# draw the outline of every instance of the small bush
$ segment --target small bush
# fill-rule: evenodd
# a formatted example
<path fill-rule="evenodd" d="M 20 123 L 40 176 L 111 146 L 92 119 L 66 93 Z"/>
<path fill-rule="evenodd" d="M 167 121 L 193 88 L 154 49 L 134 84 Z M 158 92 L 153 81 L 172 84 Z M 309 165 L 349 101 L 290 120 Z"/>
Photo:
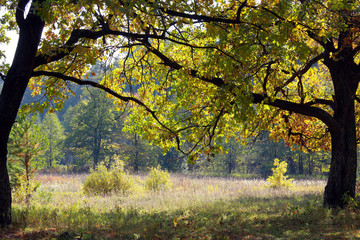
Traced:
<path fill-rule="evenodd" d="M 275 188 L 288 187 L 292 186 L 292 183 L 293 179 L 287 179 L 287 175 L 286 177 L 285 174 L 287 170 L 287 164 L 285 161 L 279 162 L 279 159 L 275 158 L 274 163 L 275 168 L 272 168 L 273 175 L 267 178 L 267 180 L 270 184 L 271 187 Z"/>
<path fill-rule="evenodd" d="M 152 191 L 167 190 L 171 188 L 172 187 L 172 183 L 170 178 L 170 174 L 166 171 L 165 170 L 161 170 L 159 166 L 155 168 L 151 168 L 148 176 L 145 182 L 145 187 L 148 191 Z"/>
<path fill-rule="evenodd" d="M 31 204 L 30 203 L 30 199 L 34 193 L 40 185 L 40 183 L 36 181 L 31 178 L 31 179 L 26 178 L 26 175 L 24 175 L 16 174 L 17 183 L 16 186 L 14 186 L 12 195 L 14 202 L 24 203 L 27 205 Z"/>
<path fill-rule="evenodd" d="M 133 178 L 124 172 L 122 160 L 116 160 L 116 162 L 111 165 L 109 169 L 107 169 L 104 163 L 99 164 L 93 172 L 88 176 L 83 185 L 83 191 L 88 195 L 108 195 L 113 193 L 117 193 L 128 194 L 133 188 L 135 183 Z"/>

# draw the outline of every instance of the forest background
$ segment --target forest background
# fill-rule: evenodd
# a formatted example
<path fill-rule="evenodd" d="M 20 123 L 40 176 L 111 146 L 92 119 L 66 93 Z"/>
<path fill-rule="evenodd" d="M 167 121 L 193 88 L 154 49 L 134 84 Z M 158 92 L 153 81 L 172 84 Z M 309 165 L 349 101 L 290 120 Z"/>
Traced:
<path fill-rule="evenodd" d="M 31 117 L 23 117 L 17 122 L 10 139 L 9 161 L 10 175 L 21 172 L 25 164 L 17 159 L 16 151 L 20 148 L 16 144 L 20 139 L 24 139 L 24 131 L 32 132 L 34 140 L 28 146 L 35 152 L 31 157 L 31 164 L 34 171 L 52 173 L 81 173 L 88 172 L 104 161 L 109 167 L 115 159 L 121 159 L 125 164 L 125 169 L 130 172 L 143 172 L 158 166 L 165 170 L 172 172 L 211 176 L 230 176 L 242 178 L 265 178 L 271 175 L 274 159 L 277 158 L 288 163 L 287 174 L 297 178 L 327 178 L 331 157 L 330 152 L 318 151 L 319 152 L 293 150 L 282 141 L 271 139 L 268 132 L 264 131 L 250 139 L 233 138 L 228 141 L 224 140 L 221 150 L 218 154 L 207 155 L 203 154 L 197 161 L 192 163 L 175 148 L 166 151 L 162 148 L 153 144 L 132 131 L 127 120 L 127 110 L 120 112 L 116 110 L 112 100 L 107 97 L 101 90 L 74 84 L 69 86 L 75 94 L 65 102 L 62 110 L 39 113 Z M 85 78 L 95 82 L 99 82 L 108 69 L 110 64 L 104 62 L 97 62 Z M 29 105 L 40 104 L 44 102 L 43 97 L 34 97 L 28 88 L 23 100 L 23 108 Z M 23 126 L 22 134 L 16 131 Z M 29 122 L 29 127 L 24 130 L 24 126 Z"/>

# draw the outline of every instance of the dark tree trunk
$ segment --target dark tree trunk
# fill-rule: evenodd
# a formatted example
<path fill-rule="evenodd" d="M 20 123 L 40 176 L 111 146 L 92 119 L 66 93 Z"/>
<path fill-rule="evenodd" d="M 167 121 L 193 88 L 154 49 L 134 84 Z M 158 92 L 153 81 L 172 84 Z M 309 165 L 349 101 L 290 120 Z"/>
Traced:
<path fill-rule="evenodd" d="M 343 202 L 345 194 L 351 197 L 355 197 L 356 172 L 357 166 L 356 139 L 355 116 L 353 116 L 351 121 L 351 118 L 347 120 L 347 124 L 341 126 L 340 133 L 335 136 L 332 136 L 332 157 L 330 170 L 327 184 L 325 189 L 324 198 L 324 204 L 331 206 L 338 206 L 342 207 L 347 203 Z"/>
<path fill-rule="evenodd" d="M 358 79 L 357 72 L 359 72 L 358 66 L 355 64 L 351 55 L 346 53 L 346 48 L 342 51 L 343 56 L 339 55 L 345 60 L 338 60 L 326 59 L 324 62 L 329 69 L 332 77 L 335 93 L 335 105 L 334 118 L 339 126 L 335 129 L 330 129 L 331 135 L 332 157 L 329 175 L 327 184 L 325 188 L 324 199 L 324 205 L 334 207 L 342 207 L 347 203 L 343 201 L 346 194 L 351 197 L 355 196 L 356 173 L 357 165 L 357 149 L 356 134 L 355 111 L 354 98 L 358 84 Z"/>
<path fill-rule="evenodd" d="M 230 175 L 232 172 L 232 168 L 233 170 L 231 159 L 228 163 L 228 174 Z"/>
<path fill-rule="evenodd" d="M 0 225 L 3 226 L 9 225 L 11 222 L 11 191 L 10 186 L 9 177 L 7 169 L 7 157 L 6 159 L 7 151 L 7 146 L 6 142 L 2 139 L 0 139 Z"/>
<path fill-rule="evenodd" d="M 134 167 L 134 172 L 138 172 L 139 170 L 139 154 L 138 150 L 135 150 L 134 161 L 134 165 L 133 169 Z"/>
<path fill-rule="evenodd" d="M 234 159 L 233 149 L 231 148 L 230 147 L 228 155 L 226 156 L 227 158 L 226 157 L 227 173 L 230 175 L 232 173 L 233 167 L 233 157 Z"/>
<path fill-rule="evenodd" d="M 54 161 L 53 154 L 53 145 L 52 147 L 53 139 L 52 140 L 53 135 L 52 128 L 50 128 L 50 132 L 48 137 L 49 139 L 49 152 L 50 158 L 48 160 L 48 169 L 51 169 Z"/>
<path fill-rule="evenodd" d="M 299 155 L 299 161 L 298 159 L 299 163 L 298 161 L 299 171 L 299 175 L 303 175 L 304 172 L 303 159 L 301 152 Z"/>
<path fill-rule="evenodd" d="M 312 176 L 313 172 L 313 160 L 311 155 L 309 155 L 308 162 L 308 172 L 309 176 Z"/>
<path fill-rule="evenodd" d="M 340 136 L 332 137 L 332 157 L 330 171 L 327 184 L 324 195 L 324 204 L 331 206 L 338 206 L 343 207 L 345 203 L 343 202 L 343 198 L 345 194 L 354 197 L 355 193 L 356 176 L 357 162 L 355 130 L 355 125 L 350 123 L 348 126 L 342 126 Z"/>
<path fill-rule="evenodd" d="M 35 9 L 31 9 L 30 13 L 24 19 L 24 9 L 27 3 L 28 2 L 20 1 L 21 3 L 17 9 L 17 22 L 20 29 L 19 40 L 13 62 L 6 77 L 6 79 L 0 97 L 0 224 L 2 227 L 11 223 L 11 191 L 9 181 L 9 177 L 7 169 L 7 144 L 10 132 L 20 106 L 24 93 L 33 70 L 34 61 L 37 51 L 44 26 L 44 22 L 34 13 Z"/>
<path fill-rule="evenodd" d="M 288 173 L 291 174 L 295 174 L 296 172 L 295 167 L 295 163 L 293 157 L 294 156 L 289 156 L 287 159 L 288 164 L 289 168 Z"/>
<path fill-rule="evenodd" d="M 140 161 L 139 146 L 140 137 L 139 135 L 135 133 L 134 136 L 133 147 L 134 145 L 134 153 L 133 166 L 133 170 L 134 172 L 138 172 L 139 170 Z"/>
<path fill-rule="evenodd" d="M 94 147 L 92 155 L 93 155 L 93 168 L 95 169 L 99 162 L 100 157 L 101 145 L 102 140 L 100 131 L 101 131 L 99 126 L 98 125 L 94 132 Z"/>

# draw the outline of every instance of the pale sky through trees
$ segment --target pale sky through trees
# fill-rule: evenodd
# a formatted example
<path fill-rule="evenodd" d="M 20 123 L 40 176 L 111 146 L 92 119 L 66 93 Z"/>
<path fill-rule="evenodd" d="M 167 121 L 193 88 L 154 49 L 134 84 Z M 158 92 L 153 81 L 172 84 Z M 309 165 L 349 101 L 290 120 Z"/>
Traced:
<path fill-rule="evenodd" d="M 11 64 L 14 57 L 15 52 L 17 44 L 18 38 L 18 34 L 14 31 L 10 31 L 7 33 L 9 37 L 10 36 L 11 39 L 9 44 L 8 45 L 4 44 L 1 44 L 0 47 L 2 49 L 5 51 L 5 55 L 6 57 L 5 62 Z"/>
<path fill-rule="evenodd" d="M 5 51 L 5 55 L 6 57 L 5 62 L 9 64 L 11 64 L 13 60 L 16 49 L 17 44 L 18 40 L 18 33 L 15 31 L 9 31 L 5 34 L 8 36 L 9 36 L 11 40 L 10 40 L 9 44 L 6 44 L 0 43 L 0 49 Z M 24 16 L 26 19 L 26 16 L 30 8 L 32 1 L 30 1 L 27 5 L 24 12 Z"/>

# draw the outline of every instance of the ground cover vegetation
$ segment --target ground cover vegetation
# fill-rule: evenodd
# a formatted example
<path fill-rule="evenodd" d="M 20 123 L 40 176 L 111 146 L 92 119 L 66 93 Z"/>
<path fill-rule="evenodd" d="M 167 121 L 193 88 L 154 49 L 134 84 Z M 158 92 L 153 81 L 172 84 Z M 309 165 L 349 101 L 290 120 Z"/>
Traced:
<path fill-rule="evenodd" d="M 193 164 L 206 155 L 210 158 L 225 151 L 222 142 L 244 141 L 266 130 L 274 140 L 283 139 L 290 146 L 297 146 L 306 151 L 331 151 L 330 169 L 324 195 L 324 204 L 333 207 L 344 207 L 355 195 L 357 160 L 357 116 L 359 67 L 358 62 L 359 40 L 359 2 L 344 0 L 326 1 L 293 1 L 285 0 L 263 1 L 193 1 L 101 1 L 79 0 L 38 1 L 20 0 L 16 1 L 0 1 L 2 7 L 5 11 L 2 16 L 0 35 L 3 41 L 7 41 L 6 30 L 16 29 L 19 33 L 19 39 L 14 59 L 11 65 L 3 64 L 1 68 L 3 83 L 0 100 L 0 225 L 8 225 L 11 221 L 11 190 L 7 166 L 8 140 L 27 86 L 31 89 L 33 95 L 43 95 L 45 100 L 26 105 L 21 109 L 20 114 L 49 109 L 50 113 L 63 107 L 66 99 L 73 92 L 68 82 L 96 87 L 106 92 L 108 97 L 113 98 L 116 111 L 129 113 L 122 129 L 130 133 L 134 138 L 133 144 L 138 146 L 141 136 L 159 146 L 165 151 L 175 148 Z M 103 117 L 111 115 L 103 106 L 104 100 L 95 95 L 84 100 L 79 108 L 69 113 L 74 117 L 81 112 L 76 121 L 85 122 L 88 112 L 80 110 L 92 109 L 95 125 L 84 125 L 84 139 L 91 140 L 85 145 L 70 145 L 71 155 L 76 159 L 91 159 L 94 168 L 104 158 L 117 159 L 115 155 L 106 155 L 107 151 L 100 152 L 102 143 L 110 149 L 118 149 L 117 142 L 112 143 L 105 135 L 116 128 L 109 128 L 110 120 Z M 110 61 L 110 67 L 105 69 L 97 81 L 88 78 L 98 74 L 89 69 L 100 59 Z M 53 147 L 45 159 L 51 167 L 61 156 Z M 231 173 L 233 163 L 226 160 L 227 169 Z M 229 155 L 237 155 L 235 149 L 228 147 Z M 133 159 L 140 159 L 140 153 L 135 150 Z M 111 60 L 116 52 L 117 56 L 116 64 Z M 31 157 L 27 157 L 25 162 L 31 162 Z M 136 162 L 132 168 L 139 169 Z M 70 119 L 68 126 L 73 126 Z"/>
<path fill-rule="evenodd" d="M 322 194 L 325 184 L 325 180 L 301 180 L 293 182 L 294 187 L 286 188 L 273 188 L 264 180 L 243 180 L 231 178 L 207 177 L 197 177 L 181 174 L 171 174 L 172 187 L 155 192 L 146 190 L 146 181 L 149 176 L 144 174 L 131 176 L 136 182 L 136 190 L 129 194 L 117 193 L 102 195 L 89 195 L 83 190 L 88 174 L 66 175 L 43 174 L 37 176 L 37 181 L 41 182 L 41 186 L 33 195 L 30 206 L 24 204 L 15 197 L 13 207 L 13 223 L 11 227 L 0 232 L 1 239 L 137 239 L 356 239 L 359 235 L 359 210 L 351 207 L 341 210 L 331 210 L 322 206 Z"/>

